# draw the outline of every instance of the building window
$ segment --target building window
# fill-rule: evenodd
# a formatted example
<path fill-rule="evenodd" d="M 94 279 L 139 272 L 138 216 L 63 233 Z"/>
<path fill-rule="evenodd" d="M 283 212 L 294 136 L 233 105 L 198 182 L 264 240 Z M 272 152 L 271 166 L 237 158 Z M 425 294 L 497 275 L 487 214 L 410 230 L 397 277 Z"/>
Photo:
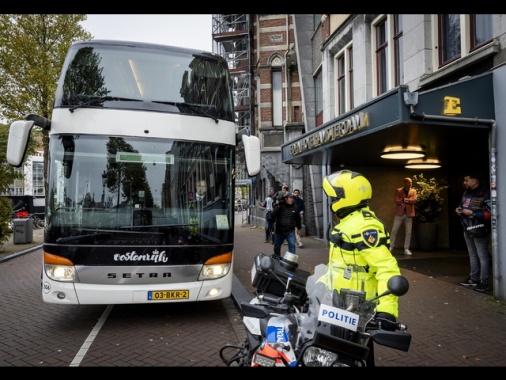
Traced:
<path fill-rule="evenodd" d="M 394 60 L 395 64 L 394 73 L 395 80 L 394 84 L 396 87 L 404 83 L 403 57 L 402 53 L 403 49 L 403 36 L 402 15 L 397 14 L 393 16 L 394 30 L 393 36 L 394 50 Z"/>
<path fill-rule="evenodd" d="M 461 57 L 461 33 L 460 14 L 441 14 L 439 17 L 439 58 L 440 66 L 445 65 Z"/>
<path fill-rule="evenodd" d="M 322 124 L 323 124 L 323 95 L 322 76 L 321 69 L 316 75 L 314 78 L 315 96 L 315 105 L 316 127 Z"/>
<path fill-rule="evenodd" d="M 344 54 L 337 58 L 337 99 L 338 105 L 337 103 L 338 116 L 346 112 L 346 78 L 345 59 Z"/>
<path fill-rule="evenodd" d="M 41 162 L 33 162 L 32 167 L 32 175 L 33 191 L 33 195 L 43 196 L 45 194 L 44 189 L 43 165 L 43 163 Z"/>
<path fill-rule="evenodd" d="M 351 45 L 347 48 L 348 56 L 348 88 L 349 98 L 348 96 L 349 102 L 349 108 L 352 109 L 354 108 L 354 87 L 353 66 L 353 54 L 352 47 Z"/>
<path fill-rule="evenodd" d="M 24 194 L 24 179 L 18 179 L 14 181 L 14 190 L 13 195 L 19 196 L 23 196 Z M 15 168 L 15 171 L 19 174 L 24 178 L 23 174 L 24 174 L 23 166 L 19 168 Z"/>
<path fill-rule="evenodd" d="M 373 94 L 379 96 L 387 91 L 404 83 L 404 76 L 403 63 L 404 59 L 403 52 L 403 36 L 402 15 L 390 14 L 379 16 L 372 24 L 371 32 L 372 50 L 374 72 L 376 76 L 374 83 Z"/>
<path fill-rule="evenodd" d="M 478 48 L 488 43 L 492 40 L 492 14 L 474 14 L 470 16 L 471 40 L 471 50 Z"/>
<path fill-rule="evenodd" d="M 375 28 L 376 34 L 375 44 L 376 48 L 376 62 L 377 90 L 376 95 L 380 95 L 388 90 L 387 61 L 387 50 L 388 46 L 387 33 L 387 20 L 385 17 L 381 22 L 377 24 Z"/>
<path fill-rule="evenodd" d="M 282 126 L 283 121 L 282 116 L 283 105 L 282 101 L 282 72 L 279 70 L 272 70 L 272 108 L 273 126 Z"/>
<path fill-rule="evenodd" d="M 313 14 L 313 30 L 316 31 L 320 24 L 321 20 L 322 14 Z"/>
<path fill-rule="evenodd" d="M 337 71 L 335 75 L 337 79 L 336 94 L 336 106 L 337 116 L 341 115 L 348 111 L 354 107 L 353 96 L 353 62 L 352 45 L 350 44 L 338 53 L 335 66 Z"/>
<path fill-rule="evenodd" d="M 434 54 L 435 66 L 440 68 L 468 55 L 472 52 L 492 42 L 493 40 L 493 15 L 489 14 L 440 14 L 435 16 L 434 25 L 437 25 L 437 38 L 436 42 L 437 54 Z"/>

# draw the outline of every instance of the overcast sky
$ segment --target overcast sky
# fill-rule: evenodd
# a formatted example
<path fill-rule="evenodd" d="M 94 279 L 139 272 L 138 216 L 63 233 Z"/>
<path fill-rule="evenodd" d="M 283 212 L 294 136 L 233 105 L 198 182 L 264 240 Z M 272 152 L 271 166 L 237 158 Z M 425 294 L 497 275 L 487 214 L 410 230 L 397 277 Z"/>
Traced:
<path fill-rule="evenodd" d="M 95 39 L 100 39 L 123 40 L 141 42 L 147 42 L 212 51 L 212 18 L 211 14 L 156 14 L 151 15 L 147 14 L 88 14 L 86 21 L 81 24 L 85 30 L 92 34 Z"/>

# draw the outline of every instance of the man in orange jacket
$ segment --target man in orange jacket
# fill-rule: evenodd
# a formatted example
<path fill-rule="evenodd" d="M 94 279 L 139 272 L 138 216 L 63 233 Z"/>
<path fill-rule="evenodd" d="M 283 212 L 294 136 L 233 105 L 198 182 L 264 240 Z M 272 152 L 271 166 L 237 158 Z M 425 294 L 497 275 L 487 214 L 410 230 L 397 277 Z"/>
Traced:
<path fill-rule="evenodd" d="M 404 253 L 406 255 L 413 255 L 409 248 L 411 241 L 413 219 L 415 215 L 415 208 L 414 206 L 417 200 L 417 195 L 416 190 L 412 188 L 412 182 L 411 178 L 407 177 L 404 180 L 404 186 L 396 189 L 394 197 L 394 202 L 396 206 L 394 221 L 390 236 L 390 251 L 392 252 L 395 246 L 396 236 L 400 227 L 404 222 L 405 230 Z"/>

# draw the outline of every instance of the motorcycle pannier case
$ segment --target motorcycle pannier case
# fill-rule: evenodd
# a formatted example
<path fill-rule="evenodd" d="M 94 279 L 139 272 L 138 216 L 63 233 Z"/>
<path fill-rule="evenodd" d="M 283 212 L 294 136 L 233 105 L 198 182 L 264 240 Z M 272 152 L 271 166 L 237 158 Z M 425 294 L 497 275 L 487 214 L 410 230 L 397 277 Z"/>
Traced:
<path fill-rule="evenodd" d="M 291 293 L 300 298 L 299 305 L 302 305 L 305 301 L 307 297 L 305 288 L 307 279 L 311 273 L 297 268 L 298 263 L 286 263 L 281 259 L 272 258 L 273 265 L 272 272 L 286 284 L 289 274 L 291 274 L 292 278 L 290 287 Z M 282 297 L 285 292 L 285 285 L 280 282 L 272 273 L 266 272 L 261 270 L 259 265 L 261 258 L 265 256 L 263 253 L 259 253 L 255 259 L 255 265 L 257 268 L 256 276 L 252 279 L 252 286 L 256 288 L 258 292 L 271 294 Z"/>

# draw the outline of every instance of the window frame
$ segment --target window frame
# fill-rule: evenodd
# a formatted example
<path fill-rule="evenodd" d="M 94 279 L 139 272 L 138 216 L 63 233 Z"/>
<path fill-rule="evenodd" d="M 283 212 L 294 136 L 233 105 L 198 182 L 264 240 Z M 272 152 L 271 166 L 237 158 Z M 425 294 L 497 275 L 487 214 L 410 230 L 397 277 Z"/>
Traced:
<path fill-rule="evenodd" d="M 378 96 L 403 83 L 404 70 L 403 67 L 403 36 L 401 15 L 393 14 L 381 14 L 371 23 L 371 43 L 373 75 L 374 75 L 373 86 L 373 95 Z"/>
<path fill-rule="evenodd" d="M 389 90 L 388 82 L 388 18 L 385 16 L 375 24 L 374 29 L 375 33 L 374 44 L 375 53 L 374 55 L 375 59 L 376 77 L 376 97 Z"/>
<path fill-rule="evenodd" d="M 282 72 L 281 68 L 273 67 L 271 71 L 271 79 L 272 87 L 271 85 L 272 107 L 272 125 L 275 127 L 283 127 L 283 83 Z"/>
<path fill-rule="evenodd" d="M 439 69 L 449 66 L 449 65 L 466 57 L 475 51 L 479 50 L 492 43 L 494 39 L 493 32 L 493 14 L 459 14 L 458 16 L 460 27 L 460 34 L 459 38 L 460 44 L 460 54 L 456 55 L 450 59 L 444 59 L 444 50 L 443 32 L 444 26 L 442 23 L 447 15 L 443 14 L 437 14 L 432 16 L 432 20 L 434 40 L 434 44 L 433 65 Z M 483 32 L 483 29 L 477 26 L 482 22 L 488 22 L 488 29 L 484 33 L 489 35 L 481 41 L 477 42 L 477 33 Z M 483 17 L 485 19 L 480 22 Z"/>
<path fill-rule="evenodd" d="M 493 40 L 493 19 L 492 14 L 471 14 L 469 18 L 470 28 L 470 51 L 473 51 L 489 43 Z M 484 37 L 482 40 L 478 41 L 478 35 L 476 34 L 483 32 L 488 35 Z M 484 27 L 488 30 L 483 30 Z"/>
<path fill-rule="evenodd" d="M 353 95 L 354 91 L 353 84 L 353 44 L 350 42 L 334 56 L 334 62 L 336 83 L 335 90 L 335 117 L 343 114 L 354 108 L 354 102 Z"/>
<path fill-rule="evenodd" d="M 393 14 L 393 35 L 394 57 L 394 86 L 396 87 L 404 83 L 404 75 L 403 52 L 403 19 L 401 14 Z"/>
<path fill-rule="evenodd" d="M 315 128 L 323 124 L 323 74 L 320 66 L 319 68 L 313 76 L 315 92 Z"/>

